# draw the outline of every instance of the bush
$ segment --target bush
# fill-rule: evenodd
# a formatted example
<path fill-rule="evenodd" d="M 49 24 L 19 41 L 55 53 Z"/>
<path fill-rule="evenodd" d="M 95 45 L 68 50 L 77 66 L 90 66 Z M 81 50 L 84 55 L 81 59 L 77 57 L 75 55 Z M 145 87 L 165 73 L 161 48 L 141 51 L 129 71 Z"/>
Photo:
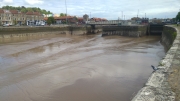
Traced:
<path fill-rule="evenodd" d="M 173 32 L 175 33 L 172 33 L 172 36 L 173 40 L 176 38 L 177 34 L 177 32 Z"/>

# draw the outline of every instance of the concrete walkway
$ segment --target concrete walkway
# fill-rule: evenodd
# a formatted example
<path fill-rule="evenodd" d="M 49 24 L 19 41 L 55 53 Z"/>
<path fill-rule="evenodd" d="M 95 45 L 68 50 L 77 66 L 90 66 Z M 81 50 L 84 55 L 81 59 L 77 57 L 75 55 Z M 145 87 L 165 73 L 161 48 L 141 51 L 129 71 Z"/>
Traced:
<path fill-rule="evenodd" d="M 161 60 L 159 65 L 158 68 L 160 68 L 156 71 L 152 73 L 152 74 L 145 85 L 137 94 L 132 100 L 133 101 L 180 101 L 180 26 L 176 27 L 178 26 L 169 25 L 169 27 L 172 27 L 176 29 L 177 33 L 176 39 L 174 41 L 172 45 L 168 51 L 165 57 Z"/>
<path fill-rule="evenodd" d="M 169 70 L 169 72 L 172 72 L 169 74 L 168 81 L 171 87 L 173 92 L 175 92 L 176 96 L 175 99 L 176 97 L 175 101 L 180 101 L 180 26 L 171 26 L 175 28 L 176 28 L 177 32 L 177 36 L 175 40 L 174 39 L 174 43 L 173 46 L 177 46 L 177 49 L 172 62 L 171 67 Z"/>

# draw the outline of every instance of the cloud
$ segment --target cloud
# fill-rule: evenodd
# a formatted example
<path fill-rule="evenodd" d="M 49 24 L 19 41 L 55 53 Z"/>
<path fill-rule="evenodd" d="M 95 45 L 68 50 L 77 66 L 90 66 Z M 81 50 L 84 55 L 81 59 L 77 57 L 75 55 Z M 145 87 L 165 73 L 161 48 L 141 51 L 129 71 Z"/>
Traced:
<path fill-rule="evenodd" d="M 41 4 L 45 3 L 44 2 L 43 0 L 25 0 L 26 3 L 30 5 Z"/>
<path fill-rule="evenodd" d="M 5 5 L 14 3 L 13 2 L 13 0 L 0 0 L 0 5 Z"/>
<path fill-rule="evenodd" d="M 138 16 L 137 15 L 139 9 L 139 17 L 144 17 L 146 12 L 146 16 L 151 18 L 157 17 L 155 18 L 164 17 L 175 17 L 180 8 L 180 0 L 130 0 L 132 1 L 128 0 L 66 0 L 67 8 L 67 12 L 69 15 L 73 15 L 82 16 L 85 14 L 90 14 L 91 12 L 91 17 L 100 17 L 110 19 L 118 19 L 118 17 L 122 18 L 122 12 L 123 10 L 123 15 L 125 15 L 126 19 L 130 19 L 132 17 Z M 9 3 L 13 3 L 9 5 L 13 5 L 18 6 L 35 7 L 39 7 L 39 8 L 47 10 L 57 14 L 66 12 L 65 0 L 17 0 L 13 2 L 13 0 L 0 0 L 0 6 L 8 5 L 6 4 Z"/>

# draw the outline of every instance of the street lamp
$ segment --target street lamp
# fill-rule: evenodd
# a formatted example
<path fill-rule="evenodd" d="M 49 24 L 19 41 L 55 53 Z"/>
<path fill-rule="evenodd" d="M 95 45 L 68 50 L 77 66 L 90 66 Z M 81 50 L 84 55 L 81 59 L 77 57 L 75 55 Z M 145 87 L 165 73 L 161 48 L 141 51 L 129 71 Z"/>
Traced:
<path fill-rule="evenodd" d="M 67 23 L 67 9 L 66 0 L 65 0 L 66 12 L 66 25 Z"/>

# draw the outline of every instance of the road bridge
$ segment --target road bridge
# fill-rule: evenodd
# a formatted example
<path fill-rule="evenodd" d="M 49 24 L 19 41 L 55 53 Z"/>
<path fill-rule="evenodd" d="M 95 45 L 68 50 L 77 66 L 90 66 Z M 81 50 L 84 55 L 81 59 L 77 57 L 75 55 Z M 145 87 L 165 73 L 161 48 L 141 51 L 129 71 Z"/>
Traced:
<path fill-rule="evenodd" d="M 94 21 L 87 22 L 87 25 L 115 25 L 122 24 L 123 21 L 121 20 L 109 20 L 107 21 L 94 22 Z"/>

